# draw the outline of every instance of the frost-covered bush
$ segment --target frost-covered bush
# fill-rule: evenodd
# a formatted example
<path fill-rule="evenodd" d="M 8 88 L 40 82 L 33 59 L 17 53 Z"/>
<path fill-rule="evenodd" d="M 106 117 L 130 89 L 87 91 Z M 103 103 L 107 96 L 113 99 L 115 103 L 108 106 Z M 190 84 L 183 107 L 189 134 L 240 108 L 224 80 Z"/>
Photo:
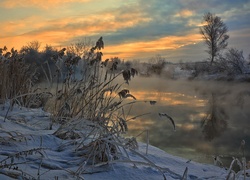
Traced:
<path fill-rule="evenodd" d="M 13 104 L 14 102 L 23 105 L 28 101 L 28 94 L 31 93 L 31 89 L 36 81 L 37 81 L 37 70 L 35 66 L 34 65 L 25 63 L 23 55 L 19 53 L 13 47 L 9 52 L 6 46 L 5 48 L 0 48 L 0 77 L 1 75 L 0 82 L 0 100 L 2 101 L 11 100 Z"/>
<path fill-rule="evenodd" d="M 247 70 L 247 62 L 243 55 L 243 51 L 239 51 L 239 50 L 232 48 L 228 50 L 224 55 L 220 55 L 218 59 L 217 60 L 216 66 L 220 69 L 221 72 L 225 72 L 229 75 L 237 75 L 244 74 Z"/>

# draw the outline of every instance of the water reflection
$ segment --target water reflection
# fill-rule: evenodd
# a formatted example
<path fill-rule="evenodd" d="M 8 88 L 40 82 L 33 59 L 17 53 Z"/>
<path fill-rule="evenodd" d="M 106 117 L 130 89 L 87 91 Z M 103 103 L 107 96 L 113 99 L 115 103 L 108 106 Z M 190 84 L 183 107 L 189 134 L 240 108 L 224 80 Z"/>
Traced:
<path fill-rule="evenodd" d="M 134 91 L 133 94 L 137 99 L 137 100 L 148 101 L 153 99 L 158 102 L 160 102 L 164 105 L 188 105 L 186 106 L 190 105 L 190 101 L 192 101 L 192 106 L 204 106 L 206 103 L 207 102 L 202 99 L 196 99 L 196 97 L 194 96 L 186 95 L 182 93 L 171 92 L 167 92 L 151 91 L 149 92 L 146 90 L 142 91 Z"/>
<path fill-rule="evenodd" d="M 203 118 L 202 123 L 201 125 L 203 129 L 202 131 L 205 137 L 205 139 L 210 141 L 217 137 L 221 136 L 221 135 L 227 128 L 228 122 L 227 124 L 228 116 L 223 108 L 218 105 L 216 94 L 212 93 L 211 98 L 209 102 L 209 111 L 208 111 L 206 116 Z"/>
<path fill-rule="evenodd" d="M 212 155 L 224 155 L 224 157 L 237 157 L 239 154 L 239 145 L 243 138 L 246 142 L 246 156 L 249 156 L 250 148 L 250 128 L 249 121 L 250 113 L 249 109 L 250 105 L 250 96 L 244 96 L 244 102 L 243 106 L 239 106 L 236 100 L 238 94 L 249 89 L 249 84 L 239 83 L 228 83 L 188 81 L 173 81 L 156 78 L 136 78 L 132 80 L 129 86 L 124 86 L 124 88 L 128 88 L 133 95 L 137 98 L 138 103 L 133 104 L 130 112 L 129 116 L 131 117 L 149 112 L 150 114 L 129 121 L 128 124 L 129 129 L 128 136 L 132 135 L 136 136 L 146 129 L 149 130 L 150 143 L 155 146 L 160 148 L 172 154 L 180 156 L 197 161 L 211 163 L 213 163 Z M 176 126 L 176 131 L 173 131 L 172 123 L 165 119 L 159 117 L 158 112 L 168 114 L 174 119 Z M 146 134 L 142 134 L 136 139 L 146 142 Z M 154 106 L 144 101 L 156 100 L 157 102 Z M 204 120 L 202 127 L 200 123 Z M 215 95 L 210 95 L 215 92 Z"/>

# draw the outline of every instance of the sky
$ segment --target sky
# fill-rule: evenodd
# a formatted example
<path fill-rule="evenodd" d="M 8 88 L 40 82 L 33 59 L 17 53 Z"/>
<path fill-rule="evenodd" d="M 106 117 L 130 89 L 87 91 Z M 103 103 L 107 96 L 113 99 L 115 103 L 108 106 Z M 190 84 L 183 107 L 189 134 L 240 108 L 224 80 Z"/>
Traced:
<path fill-rule="evenodd" d="M 210 12 L 222 18 L 229 31 L 229 48 L 235 48 L 244 52 L 245 58 L 250 52 L 250 0 L 148 0 L 65 0 L 0 0 L 0 47 L 7 46 L 9 49 L 13 47 L 19 50 L 23 46 L 32 41 L 39 41 L 42 47 L 49 45 L 58 48 L 66 47 L 73 43 L 89 38 L 94 42 L 102 35 L 105 45 L 103 52 L 105 58 L 118 57 L 125 60 L 140 60 L 145 61 L 151 58 L 159 55 L 171 62 L 190 61 L 192 62 L 206 59 L 208 55 L 205 51 L 206 47 L 199 32 L 199 28 L 202 24 L 202 20 L 204 13 Z"/>

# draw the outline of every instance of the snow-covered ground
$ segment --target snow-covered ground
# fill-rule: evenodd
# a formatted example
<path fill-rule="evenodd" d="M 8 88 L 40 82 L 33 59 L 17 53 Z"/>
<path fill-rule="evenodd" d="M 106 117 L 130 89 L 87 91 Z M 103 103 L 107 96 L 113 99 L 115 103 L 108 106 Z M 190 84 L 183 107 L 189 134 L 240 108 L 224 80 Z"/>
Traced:
<path fill-rule="evenodd" d="M 8 105 L 0 105 L 0 180 L 17 179 L 53 179 L 57 180 L 66 179 L 84 179 L 88 180 L 97 179 L 106 179 L 110 180 L 115 179 L 149 180 L 162 179 L 216 179 L 226 179 L 228 175 L 229 170 L 212 165 L 202 164 L 178 157 L 173 156 L 153 146 L 149 146 L 148 153 L 146 155 L 146 144 L 140 143 L 138 150 L 128 150 L 129 159 L 125 157 L 106 164 L 102 164 L 94 166 L 86 164 L 80 156 L 76 156 L 74 150 L 76 145 L 74 140 L 63 140 L 53 135 L 54 131 L 60 126 L 56 125 L 51 126 L 50 114 L 40 109 L 29 109 L 16 107 L 6 115 L 8 109 Z M 83 172 L 78 176 L 75 175 L 80 172 Z M 243 175 L 238 179 L 243 179 Z M 249 175 L 250 171 L 246 170 Z M 245 178 L 250 179 L 250 177 Z"/>

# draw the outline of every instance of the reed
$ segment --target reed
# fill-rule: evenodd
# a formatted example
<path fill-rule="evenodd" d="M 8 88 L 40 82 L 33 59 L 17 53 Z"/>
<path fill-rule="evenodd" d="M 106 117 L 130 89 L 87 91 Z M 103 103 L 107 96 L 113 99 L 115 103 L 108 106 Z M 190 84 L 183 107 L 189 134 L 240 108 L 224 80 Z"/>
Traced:
<path fill-rule="evenodd" d="M 39 76 L 38 67 L 36 64 L 31 64 L 26 62 L 23 54 L 18 53 L 18 51 L 13 48 L 9 51 L 5 46 L 4 48 L 0 48 L 0 77 L 1 75 L 0 82 L 0 103 L 4 104 L 8 102 L 10 104 L 9 108 L 11 109 L 16 104 L 20 106 L 32 108 L 36 108 L 44 106 L 47 101 L 52 95 L 49 91 L 46 91 L 43 89 L 35 87 L 39 80 Z"/>
<path fill-rule="evenodd" d="M 51 113 L 51 129 L 54 124 L 60 125 L 53 134 L 55 137 L 62 139 L 62 143 L 57 149 L 58 152 L 68 149 L 73 149 L 73 155 L 78 158 L 78 168 L 74 171 L 67 169 L 63 169 L 79 179 L 84 179 L 80 176 L 90 169 L 96 167 L 117 162 L 123 162 L 135 164 L 142 164 L 150 166 L 160 171 L 166 180 L 165 172 L 173 173 L 154 164 L 151 160 L 147 158 L 149 142 L 149 133 L 147 130 L 147 143 L 146 156 L 137 151 L 138 145 L 135 137 L 125 139 L 122 135 L 128 131 L 128 121 L 143 115 L 127 118 L 134 103 L 138 102 L 128 89 L 122 89 L 122 85 L 129 82 L 138 72 L 133 68 L 125 69 L 118 72 L 119 65 L 117 61 L 102 60 L 102 51 L 104 47 L 103 37 L 99 38 L 94 47 L 90 48 L 82 57 L 72 54 L 66 55 L 66 48 L 63 48 L 51 57 L 54 61 L 56 67 L 55 72 L 50 68 L 48 63 L 44 62 L 48 70 L 42 69 L 44 73 L 48 89 L 40 88 L 36 78 L 37 76 L 36 66 L 25 63 L 23 57 L 15 51 L 8 52 L 5 47 L 1 52 L 0 71 L 2 78 L 0 80 L 0 99 L 4 102 L 10 101 L 12 107 L 16 104 L 30 108 L 42 107 L 46 110 Z M 16 178 L 18 177 L 34 179 L 40 179 L 42 175 L 40 171 L 41 166 L 45 167 L 50 170 L 55 168 L 43 163 L 45 151 L 41 140 L 40 147 L 24 151 L 17 152 L 9 155 L 4 159 L 0 161 L 0 173 Z M 38 153 L 38 169 L 37 176 L 34 177 L 17 168 L 19 164 L 34 163 L 34 162 L 19 161 L 19 158 L 33 155 Z M 11 133 L 9 139 L 0 139 L 4 143 L 10 140 L 16 141 L 17 136 L 11 132 L 7 132 L 7 134 Z M 131 153 L 142 158 L 144 161 L 138 162 L 130 160 Z M 80 77 L 75 71 L 75 67 L 82 64 Z M 165 113 L 158 114 L 167 117 L 172 123 L 175 129 L 175 124 L 172 118 Z M 116 79 L 121 75 L 125 81 L 122 83 L 116 83 Z M 157 101 L 149 101 L 150 105 L 154 105 Z M 7 168 L 15 171 L 1 171 Z M 128 112 L 126 112 L 126 106 L 130 106 Z M 26 136 L 18 135 L 19 139 L 24 136 L 24 141 Z M 59 179 L 56 175 L 54 179 Z M 130 101 L 126 100 L 128 97 Z"/>
<path fill-rule="evenodd" d="M 55 78 L 57 81 L 53 84 L 54 89 L 51 91 L 52 97 L 49 104 L 54 104 L 48 108 L 53 116 L 53 123 L 58 123 L 62 125 L 54 133 L 54 135 L 62 139 L 74 139 L 78 144 L 75 149 L 77 156 L 86 159 L 87 164 L 96 164 L 102 162 L 107 162 L 118 158 L 122 153 L 121 149 L 126 149 L 125 145 L 122 145 L 123 137 L 120 135 L 128 131 L 127 119 L 124 107 L 127 103 L 123 102 L 125 98 L 137 99 L 126 89 L 121 90 L 123 83 L 116 83 L 115 81 L 119 76 L 123 75 L 124 79 L 124 84 L 131 80 L 131 75 L 134 76 L 138 73 L 135 69 L 126 69 L 119 72 L 117 70 L 118 63 L 116 61 L 102 60 L 102 52 L 104 45 L 102 37 L 99 38 L 94 47 L 90 48 L 88 52 L 84 54 L 82 58 L 74 55 L 66 56 L 64 51 L 67 49 L 62 49 L 56 56 L 55 63 L 62 64 L 67 70 L 65 77 L 61 80 L 62 68 L 63 67 L 57 66 L 57 74 Z M 81 68 L 81 74 L 76 78 L 77 74 L 75 73 L 74 68 L 81 61 L 83 65 Z M 84 170 L 80 167 L 76 174 L 79 174 Z M 66 148 L 68 146 L 61 146 Z M 81 167 L 86 167 L 82 165 Z"/>

